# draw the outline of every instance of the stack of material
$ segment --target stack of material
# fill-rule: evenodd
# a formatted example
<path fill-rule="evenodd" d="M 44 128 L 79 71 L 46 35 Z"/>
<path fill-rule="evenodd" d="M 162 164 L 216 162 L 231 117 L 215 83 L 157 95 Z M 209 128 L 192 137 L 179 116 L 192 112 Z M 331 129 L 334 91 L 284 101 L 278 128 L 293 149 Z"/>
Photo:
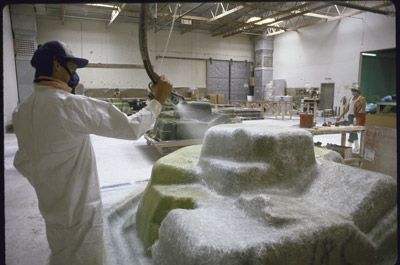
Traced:
<path fill-rule="evenodd" d="M 259 110 L 260 109 L 246 108 L 234 108 L 234 112 L 236 116 L 237 116 L 242 120 L 255 120 L 264 119 L 263 115 L 263 111 Z"/>
<path fill-rule="evenodd" d="M 229 107 L 221 107 L 223 106 L 218 107 L 217 112 L 218 113 L 223 113 L 228 115 L 232 118 L 236 117 L 237 119 L 242 120 L 255 120 L 264 119 L 263 111 L 261 109 L 257 108 L 250 108 L 236 107 L 232 107 L 232 105 L 227 106 Z"/>
<path fill-rule="evenodd" d="M 107 100 L 106 101 L 110 102 L 122 112 L 127 113 L 125 114 L 129 115 L 133 114 L 133 110 L 128 102 L 128 101 L 125 100 L 120 98 L 111 98 Z"/>
<path fill-rule="evenodd" d="M 210 100 L 210 103 L 215 104 L 224 104 L 224 94 L 209 94 L 208 96 Z"/>

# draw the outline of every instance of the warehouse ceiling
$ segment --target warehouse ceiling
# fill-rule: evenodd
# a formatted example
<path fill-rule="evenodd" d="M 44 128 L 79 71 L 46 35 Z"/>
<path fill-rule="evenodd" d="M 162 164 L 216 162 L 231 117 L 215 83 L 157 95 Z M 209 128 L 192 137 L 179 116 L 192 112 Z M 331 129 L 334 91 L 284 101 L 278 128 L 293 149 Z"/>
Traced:
<path fill-rule="evenodd" d="M 214 2 L 192 3 L 188 2 L 176 3 L 155 3 L 147 4 L 151 14 L 148 18 L 150 28 L 155 31 L 169 29 L 174 21 L 174 29 L 179 30 L 181 34 L 197 30 L 207 31 L 212 36 L 230 37 L 238 34 L 261 35 L 271 36 L 320 23 L 337 20 L 364 12 L 370 12 L 386 16 L 395 16 L 395 8 L 391 1 L 317 1 L 287 2 L 281 1 L 279 2 Z M 107 25 L 124 22 L 138 23 L 140 4 L 113 2 L 94 4 L 34 4 L 37 16 L 48 16 L 55 17 L 63 21 L 70 20 L 94 20 L 103 21 Z"/>

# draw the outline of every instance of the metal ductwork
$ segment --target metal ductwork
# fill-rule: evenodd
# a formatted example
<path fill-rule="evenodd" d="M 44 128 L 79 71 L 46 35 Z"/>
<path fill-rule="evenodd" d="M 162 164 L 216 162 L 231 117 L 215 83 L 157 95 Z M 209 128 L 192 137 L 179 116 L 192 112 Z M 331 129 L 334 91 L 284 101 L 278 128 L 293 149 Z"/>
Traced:
<path fill-rule="evenodd" d="M 255 40 L 255 64 L 254 73 L 255 79 L 254 100 L 273 100 L 275 96 L 280 96 L 285 95 L 286 84 L 286 80 L 273 80 L 273 38 L 264 36 Z"/>
<path fill-rule="evenodd" d="M 254 71 L 255 79 L 254 100 L 264 100 L 265 94 L 267 88 L 267 84 L 272 81 L 273 77 L 273 38 L 267 37 L 262 37 L 255 40 L 255 67 Z"/>
<path fill-rule="evenodd" d="M 23 4 L 18 4 L 16 5 L 10 5 L 11 19 L 16 56 L 15 55 L 16 65 L 17 82 L 18 88 L 19 102 L 21 102 L 28 97 L 33 91 L 32 85 L 35 69 L 31 66 L 30 61 L 37 46 L 37 27 L 35 11 L 33 5 Z"/>

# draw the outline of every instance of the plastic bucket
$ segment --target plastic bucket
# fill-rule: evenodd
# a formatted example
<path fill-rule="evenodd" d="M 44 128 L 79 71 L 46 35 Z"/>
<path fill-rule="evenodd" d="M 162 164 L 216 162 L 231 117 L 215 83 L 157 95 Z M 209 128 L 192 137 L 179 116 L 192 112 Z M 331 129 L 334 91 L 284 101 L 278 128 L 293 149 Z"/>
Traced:
<path fill-rule="evenodd" d="M 360 126 L 364 126 L 365 125 L 366 117 L 366 113 L 360 113 L 356 115 L 356 125 Z"/>
<path fill-rule="evenodd" d="M 313 127 L 314 119 L 314 115 L 312 114 L 300 113 L 300 128 L 311 128 Z"/>

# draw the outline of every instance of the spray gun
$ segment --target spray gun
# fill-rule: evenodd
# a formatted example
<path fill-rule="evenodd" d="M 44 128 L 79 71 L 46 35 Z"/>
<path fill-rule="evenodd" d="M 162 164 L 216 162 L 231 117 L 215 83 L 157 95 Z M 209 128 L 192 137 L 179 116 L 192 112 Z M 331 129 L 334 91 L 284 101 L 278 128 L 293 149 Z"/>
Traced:
<path fill-rule="evenodd" d="M 140 12 L 139 31 L 139 42 L 140 50 L 142 58 L 146 72 L 151 80 L 151 83 L 149 83 L 149 95 L 148 95 L 150 99 L 154 99 L 154 94 L 152 90 L 152 85 L 157 83 L 160 79 L 159 75 L 154 72 L 149 58 L 147 46 L 146 20 L 146 15 L 147 11 L 146 4 L 142 3 Z M 169 100 L 175 105 L 179 104 L 180 102 L 185 103 L 185 98 L 175 91 L 172 91 Z"/>
<path fill-rule="evenodd" d="M 186 102 L 184 97 L 174 91 L 172 91 L 169 97 L 169 100 L 175 105 L 179 104 L 180 103 L 184 103 Z M 150 99 L 154 99 L 156 97 L 151 89 L 153 84 L 156 84 L 160 78 L 156 73 L 152 72 L 155 76 L 155 79 L 151 78 L 152 82 L 149 83 L 148 88 L 149 88 L 149 92 L 148 96 Z M 151 77 L 150 74 L 149 76 Z"/>

